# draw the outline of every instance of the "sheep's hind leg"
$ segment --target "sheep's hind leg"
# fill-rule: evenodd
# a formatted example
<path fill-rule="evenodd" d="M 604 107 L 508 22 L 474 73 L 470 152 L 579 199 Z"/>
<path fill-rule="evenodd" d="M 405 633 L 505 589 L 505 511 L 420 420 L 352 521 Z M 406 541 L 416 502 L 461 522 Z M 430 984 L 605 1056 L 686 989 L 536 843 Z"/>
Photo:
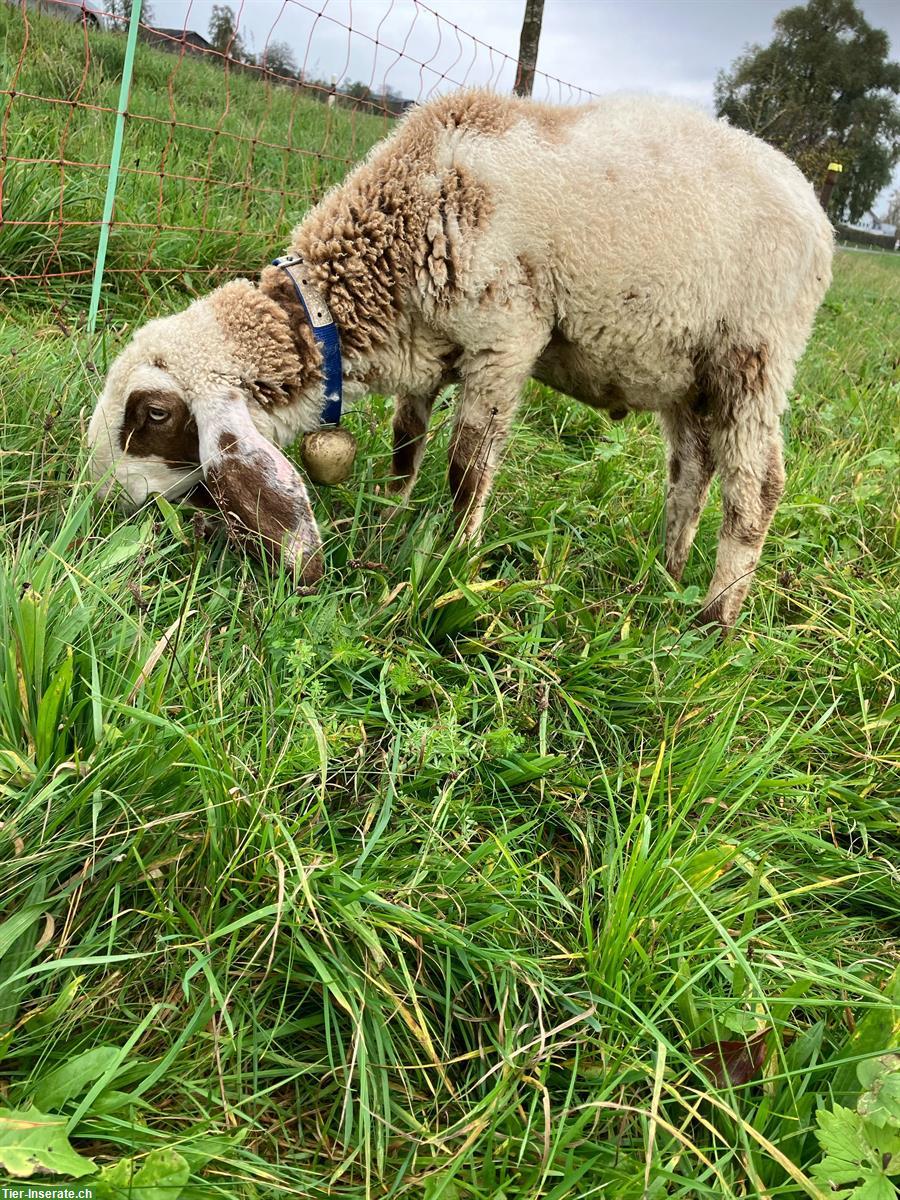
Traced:
<path fill-rule="evenodd" d="M 768 530 L 784 488 L 784 474 L 781 433 L 776 416 L 774 423 L 762 427 L 755 421 L 739 421 L 714 429 L 710 443 L 721 481 L 723 517 L 720 529 L 715 571 L 700 616 L 701 623 L 717 623 L 726 629 L 733 625 L 753 578 Z"/>
<path fill-rule="evenodd" d="M 709 441 L 709 431 L 706 417 L 688 404 L 660 413 L 659 419 L 668 447 L 668 483 L 666 507 L 666 569 L 674 579 L 680 580 L 691 548 L 708 494 L 714 468 Z"/>

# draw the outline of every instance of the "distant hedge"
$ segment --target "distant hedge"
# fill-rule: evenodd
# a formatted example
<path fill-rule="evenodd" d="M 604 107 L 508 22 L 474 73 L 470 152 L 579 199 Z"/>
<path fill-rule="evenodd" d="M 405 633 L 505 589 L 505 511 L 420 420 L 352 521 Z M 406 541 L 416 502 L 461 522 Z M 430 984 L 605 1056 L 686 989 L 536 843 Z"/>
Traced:
<path fill-rule="evenodd" d="M 861 230 L 838 223 L 835 228 L 841 240 L 853 243 L 874 246 L 889 250 L 896 250 L 898 239 L 896 235 L 890 235 Z"/>

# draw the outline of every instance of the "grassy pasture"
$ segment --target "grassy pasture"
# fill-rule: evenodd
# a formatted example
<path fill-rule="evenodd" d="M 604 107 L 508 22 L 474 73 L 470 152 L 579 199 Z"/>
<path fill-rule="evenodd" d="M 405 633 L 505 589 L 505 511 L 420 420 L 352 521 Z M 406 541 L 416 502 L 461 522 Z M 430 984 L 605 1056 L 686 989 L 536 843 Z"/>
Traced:
<path fill-rule="evenodd" d="M 299 215 L 388 129 L 386 119 L 369 113 L 327 108 L 304 92 L 265 82 L 257 72 L 225 72 L 212 60 L 157 51 L 138 43 L 113 226 L 107 261 L 109 286 L 142 294 L 162 281 L 189 291 L 211 271 L 226 274 L 255 269 L 284 244 Z M 81 28 L 30 12 L 27 44 L 19 9 L 0 1 L 0 88 L 16 92 L 12 100 L 0 90 L 0 123 L 6 110 L 5 135 L 8 155 L 3 189 L 5 218 L 40 223 L 3 228 L 0 275 L 65 274 L 81 296 L 89 289 L 124 58 L 125 37 L 91 32 L 86 43 Z M 136 286 L 136 272 L 170 269 L 171 275 L 148 275 L 144 287 Z M 69 224 L 60 235 L 60 216 Z"/>
<path fill-rule="evenodd" d="M 649 419 L 617 424 L 533 385 L 498 485 L 481 551 L 453 548 L 444 479 L 449 409 L 442 405 L 408 522 L 378 533 L 389 457 L 388 402 L 378 398 L 348 418 L 362 445 L 353 480 L 313 497 L 329 546 L 328 585 L 303 598 L 196 527 L 190 512 L 153 504 L 130 520 L 98 501 L 84 477 L 82 434 L 104 367 L 135 322 L 186 300 L 179 242 L 163 241 L 154 253 L 174 279 L 150 298 L 121 279 L 102 335 L 93 343 L 81 332 L 83 290 L 6 289 L 0 307 L 0 1108 L 58 1113 L 76 1150 L 107 1170 L 104 1195 L 119 1196 L 110 1163 L 174 1160 L 168 1197 L 403 1196 L 450 1200 L 833 1196 L 817 1175 L 816 1110 L 857 1103 L 856 1063 L 897 1044 L 899 651 L 898 258 L 844 252 L 799 373 L 788 423 L 788 484 L 741 627 L 724 643 L 689 625 L 712 566 L 718 506 L 712 498 L 682 588 L 672 588 L 660 563 L 663 451 Z M 719 1040 L 741 1042 L 767 1031 L 760 1075 L 716 1080 L 691 1051 Z M 32 262 L 40 241 L 0 229 L 0 261 Z M 246 212 L 263 262 L 271 248 L 272 212 Z M 315 109 L 349 148 L 350 117 Z M 164 74 L 172 62 L 145 49 L 140 63 Z M 135 181 L 131 212 L 157 204 Z M 13 18 L 0 5 L 9 59 Z M 23 122 L 19 144 L 42 130 Z"/>

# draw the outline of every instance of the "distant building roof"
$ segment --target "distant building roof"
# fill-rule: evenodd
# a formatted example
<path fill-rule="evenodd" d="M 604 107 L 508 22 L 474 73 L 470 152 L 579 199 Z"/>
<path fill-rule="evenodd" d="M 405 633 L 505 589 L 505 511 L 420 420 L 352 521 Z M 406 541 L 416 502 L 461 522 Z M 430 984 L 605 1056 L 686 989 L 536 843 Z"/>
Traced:
<path fill-rule="evenodd" d="M 846 223 L 843 227 L 863 233 L 878 234 L 890 237 L 896 236 L 898 232 L 898 227 L 892 224 L 876 220 L 867 222 Z"/>
<path fill-rule="evenodd" d="M 174 50 L 182 44 L 195 50 L 214 51 L 215 49 L 207 39 L 195 31 L 175 28 L 154 27 L 141 30 L 142 35 L 145 40 L 159 47 Z"/>

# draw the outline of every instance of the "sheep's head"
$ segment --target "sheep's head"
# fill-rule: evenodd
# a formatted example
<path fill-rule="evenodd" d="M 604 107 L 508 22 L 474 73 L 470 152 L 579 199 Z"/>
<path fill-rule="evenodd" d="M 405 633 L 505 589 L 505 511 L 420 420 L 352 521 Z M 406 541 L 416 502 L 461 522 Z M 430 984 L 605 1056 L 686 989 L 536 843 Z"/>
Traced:
<path fill-rule="evenodd" d="M 152 321 L 140 329 L 112 366 L 89 426 L 93 473 L 107 486 L 119 482 L 126 505 L 137 507 L 155 493 L 178 500 L 202 485 L 223 513 L 231 535 L 254 550 L 285 561 L 309 584 L 322 574 L 321 541 L 302 478 L 274 443 L 317 425 L 322 389 L 318 355 L 312 340 L 296 342 L 284 310 L 244 279 L 228 284 L 176 315 Z"/>

